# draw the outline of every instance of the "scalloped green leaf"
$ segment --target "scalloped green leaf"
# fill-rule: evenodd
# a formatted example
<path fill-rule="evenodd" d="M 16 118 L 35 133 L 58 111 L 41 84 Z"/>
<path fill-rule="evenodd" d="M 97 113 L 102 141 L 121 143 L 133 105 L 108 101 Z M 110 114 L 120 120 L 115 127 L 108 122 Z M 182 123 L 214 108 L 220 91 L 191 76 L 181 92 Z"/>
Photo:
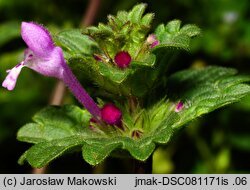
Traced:
<path fill-rule="evenodd" d="M 36 114 L 33 118 L 34 123 L 29 123 L 20 128 L 17 134 L 17 140 L 32 143 L 38 143 L 51 140 L 63 138 L 79 134 L 87 136 L 92 134 L 89 132 L 88 127 L 89 120 L 91 116 L 86 110 L 83 110 L 76 106 L 70 105 L 72 106 L 64 106 L 63 108 L 55 107 L 48 107 L 42 110 Z"/>
<path fill-rule="evenodd" d="M 98 44 L 88 36 L 83 34 L 81 29 L 70 29 L 61 32 L 54 36 L 54 39 L 57 45 L 61 46 L 64 50 L 67 56 L 66 59 L 72 56 L 78 55 L 87 56 L 91 56 L 91 58 L 98 48 Z"/>
<path fill-rule="evenodd" d="M 113 138 L 108 138 L 110 139 L 105 138 L 97 139 L 87 139 L 84 144 L 82 148 L 82 152 L 84 160 L 90 164 L 92 165 L 96 165 L 100 163 L 107 157 L 116 149 L 120 149 L 120 153 L 125 150 L 127 152 L 128 152 L 135 158 L 142 161 L 145 161 L 152 152 L 154 151 L 155 145 L 154 143 L 151 143 L 151 138 L 145 138 L 141 140 L 134 141 L 133 139 L 126 137 L 115 137 Z"/>
<path fill-rule="evenodd" d="M 169 96 L 176 101 L 180 100 L 184 102 L 185 108 L 179 113 L 180 117 L 180 120 L 174 124 L 174 128 L 179 128 L 184 124 L 202 115 L 210 112 L 218 108 L 238 101 L 245 96 L 250 93 L 250 86 L 247 84 L 243 84 L 250 81 L 250 76 L 242 75 L 236 75 L 237 73 L 236 69 L 231 69 L 220 67 L 211 66 L 206 68 L 202 69 L 193 70 L 191 69 L 179 72 L 173 75 L 169 79 L 168 86 Z"/>
<path fill-rule="evenodd" d="M 113 66 L 108 65 L 104 63 L 101 63 L 97 66 L 99 66 L 99 71 L 102 76 L 104 76 L 110 80 L 118 84 L 121 84 L 127 77 L 129 75 L 131 70 L 129 69 L 123 70 L 116 68 Z"/>
<path fill-rule="evenodd" d="M 43 167 L 52 161 L 66 152 L 75 149 L 83 144 L 83 138 L 80 136 L 74 135 L 76 136 L 72 136 L 53 140 L 39 143 L 33 146 L 29 149 L 25 155 L 26 159 L 30 165 L 34 167 L 39 168 Z"/>
<path fill-rule="evenodd" d="M 144 161 L 151 155 L 155 148 L 155 143 L 152 142 L 153 138 L 152 136 L 148 136 L 148 137 L 143 138 L 140 140 L 135 141 L 137 140 L 132 141 L 132 139 L 128 139 L 127 142 L 125 140 L 124 148 L 126 148 L 128 150 L 132 157 L 133 157 L 138 160 L 143 161 Z"/>
<path fill-rule="evenodd" d="M 117 16 L 118 21 L 122 24 L 121 25 L 126 22 L 127 22 L 128 14 L 128 12 L 124 11 L 118 11 Z"/>
<path fill-rule="evenodd" d="M 181 33 L 185 33 L 186 34 L 190 37 L 192 37 L 197 36 L 201 34 L 201 32 L 200 28 L 193 24 L 187 24 L 183 26 L 180 30 Z"/>
<path fill-rule="evenodd" d="M 19 165 L 23 165 L 26 160 L 26 158 L 28 150 L 26 151 L 22 154 L 18 160 L 18 163 Z"/>
<path fill-rule="evenodd" d="M 132 94 L 141 96 L 145 94 L 148 90 L 151 85 L 153 80 L 155 80 L 155 75 L 153 75 L 151 71 L 155 64 L 156 60 L 156 56 L 153 54 L 148 54 L 143 62 L 137 61 L 132 61 L 130 67 L 126 69 L 121 69 L 117 68 L 113 65 L 110 65 L 106 63 L 100 62 L 95 61 L 91 62 L 78 57 L 72 57 L 68 62 L 72 69 L 78 73 L 85 73 L 84 77 L 87 77 L 100 87 L 111 93 L 116 94 L 128 95 L 132 93 Z M 150 80 L 148 79 L 152 78 L 152 80 Z"/>
<path fill-rule="evenodd" d="M 103 161 L 106 157 L 108 157 L 113 150 L 121 146 L 119 142 L 113 141 L 109 139 L 88 139 L 84 144 L 82 148 L 82 154 L 85 161 L 92 165 L 96 165 Z"/>
<path fill-rule="evenodd" d="M 140 4 L 139 4 L 133 7 L 133 9 L 129 12 L 128 17 L 131 22 L 136 24 L 139 23 L 140 23 L 142 16 L 147 6 L 147 5 L 142 3 Z"/>
<path fill-rule="evenodd" d="M 147 14 L 143 16 L 141 20 L 141 24 L 144 25 L 149 26 L 151 23 L 154 17 L 154 14 L 152 13 L 147 13 Z"/>
<path fill-rule="evenodd" d="M 148 54 L 143 56 L 146 56 L 144 57 L 144 61 L 132 61 L 131 63 L 131 67 L 134 68 L 141 68 L 146 67 L 144 68 L 151 67 L 151 68 L 155 65 L 156 61 L 156 56 L 153 54 Z"/>
<path fill-rule="evenodd" d="M 165 27 L 165 32 L 172 34 L 176 33 L 180 31 L 181 23 L 181 21 L 179 20 L 173 20 L 169 22 L 168 22 Z"/>
<path fill-rule="evenodd" d="M 190 42 L 191 38 L 200 34 L 201 32 L 200 28 L 195 25 L 188 24 L 181 27 L 181 21 L 179 20 L 175 20 L 168 22 L 165 27 L 162 23 L 156 28 L 155 33 L 160 44 L 155 47 L 155 49 L 162 48 L 162 47 L 173 48 L 180 48 L 185 50 L 189 50 L 190 46 Z"/>

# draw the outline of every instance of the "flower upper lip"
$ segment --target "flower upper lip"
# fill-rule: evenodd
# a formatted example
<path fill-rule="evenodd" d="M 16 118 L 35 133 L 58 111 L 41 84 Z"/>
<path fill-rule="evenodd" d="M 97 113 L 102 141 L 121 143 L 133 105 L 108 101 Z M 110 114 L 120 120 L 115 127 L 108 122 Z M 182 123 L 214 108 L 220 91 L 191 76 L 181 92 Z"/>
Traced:
<path fill-rule="evenodd" d="M 55 47 L 51 36 L 47 29 L 35 23 L 22 22 L 21 27 L 21 34 L 22 38 L 25 42 L 31 51 L 35 54 L 40 57 L 44 57 L 49 56 L 50 53 Z"/>

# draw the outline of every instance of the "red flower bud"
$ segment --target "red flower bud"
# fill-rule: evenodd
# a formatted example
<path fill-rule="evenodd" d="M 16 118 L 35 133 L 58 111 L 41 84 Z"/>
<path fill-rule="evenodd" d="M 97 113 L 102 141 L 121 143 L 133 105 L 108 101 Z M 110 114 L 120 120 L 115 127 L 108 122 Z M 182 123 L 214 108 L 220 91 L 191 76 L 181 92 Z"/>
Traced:
<path fill-rule="evenodd" d="M 132 59 L 129 53 L 124 51 L 119 51 L 121 52 L 118 52 L 115 56 L 114 60 L 118 67 L 123 69 L 126 68 L 130 65 Z"/>
<path fill-rule="evenodd" d="M 118 109 L 115 105 L 111 104 L 106 104 L 106 106 L 105 104 L 101 110 L 101 119 L 106 123 L 110 125 L 120 125 L 121 123 L 122 113 L 119 108 Z"/>

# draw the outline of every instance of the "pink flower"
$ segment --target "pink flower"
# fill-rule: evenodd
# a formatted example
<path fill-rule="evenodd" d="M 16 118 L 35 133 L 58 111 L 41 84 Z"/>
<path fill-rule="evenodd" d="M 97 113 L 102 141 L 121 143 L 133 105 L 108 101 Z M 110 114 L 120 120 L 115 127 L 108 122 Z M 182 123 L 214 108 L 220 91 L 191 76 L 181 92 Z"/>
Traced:
<path fill-rule="evenodd" d="M 40 25 L 33 23 L 22 22 L 21 27 L 21 35 L 28 47 L 24 54 L 24 60 L 9 71 L 7 76 L 5 80 L 3 81 L 2 86 L 12 91 L 15 87 L 17 78 L 21 71 L 22 67 L 28 67 L 44 75 L 54 77 L 61 79 L 63 78 L 63 69 L 64 71 L 63 65 L 66 64 L 64 60 L 62 49 L 59 47 L 54 46 L 52 39 L 48 31 Z"/>
<path fill-rule="evenodd" d="M 9 90 L 13 90 L 16 84 L 16 81 L 23 67 L 28 67 L 43 75 L 57 78 L 64 81 L 64 82 L 69 88 L 75 96 L 92 115 L 96 118 L 100 118 L 100 110 L 91 97 L 87 93 L 76 78 L 66 63 L 64 58 L 62 49 L 54 45 L 52 38 L 49 32 L 45 28 L 40 25 L 30 22 L 22 22 L 21 27 L 21 35 L 28 47 L 24 53 L 24 60 L 9 71 L 7 76 L 1 85 Z"/>
<path fill-rule="evenodd" d="M 147 43 L 150 44 L 150 48 L 154 48 L 155 46 L 159 44 L 159 41 L 157 40 L 156 35 L 152 34 L 150 34 L 147 39 Z"/>

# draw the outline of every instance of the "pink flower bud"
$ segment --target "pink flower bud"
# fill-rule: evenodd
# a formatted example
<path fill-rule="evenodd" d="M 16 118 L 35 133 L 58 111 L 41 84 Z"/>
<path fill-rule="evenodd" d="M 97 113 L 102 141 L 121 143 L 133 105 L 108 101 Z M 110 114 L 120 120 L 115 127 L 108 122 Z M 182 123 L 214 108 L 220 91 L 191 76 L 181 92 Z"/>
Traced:
<path fill-rule="evenodd" d="M 110 125 L 120 125 L 121 123 L 122 113 L 119 108 L 118 109 L 115 105 L 111 104 L 106 104 L 106 106 L 105 104 L 101 110 L 101 117 L 104 122 Z"/>
<path fill-rule="evenodd" d="M 184 106 L 184 105 L 180 100 L 180 103 L 179 101 L 175 107 L 175 112 L 177 112 L 177 113 L 183 110 Z"/>
<path fill-rule="evenodd" d="M 115 56 L 114 60 L 118 67 L 122 69 L 129 67 L 130 64 L 132 59 L 129 53 L 125 51 L 121 51 L 119 52 L 115 55 Z"/>
<path fill-rule="evenodd" d="M 147 43 L 150 44 L 150 48 L 154 48 L 155 46 L 159 44 L 159 41 L 157 40 L 156 35 L 152 34 L 150 34 L 147 39 Z"/>
<path fill-rule="evenodd" d="M 153 42 L 150 46 L 150 48 L 153 48 L 159 44 L 159 41 L 157 40 Z"/>

